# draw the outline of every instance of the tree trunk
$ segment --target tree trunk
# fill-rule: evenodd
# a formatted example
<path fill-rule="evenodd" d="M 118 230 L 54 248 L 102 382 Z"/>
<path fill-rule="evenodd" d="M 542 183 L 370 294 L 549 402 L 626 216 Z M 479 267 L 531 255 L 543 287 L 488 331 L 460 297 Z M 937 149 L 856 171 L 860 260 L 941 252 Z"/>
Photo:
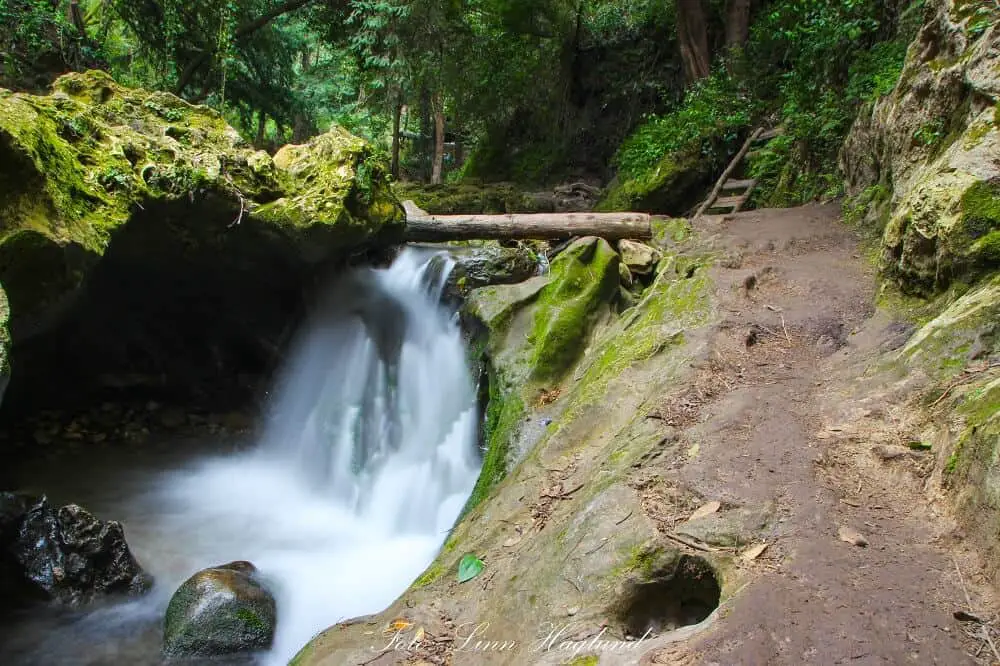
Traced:
<path fill-rule="evenodd" d="M 259 149 L 263 148 L 266 130 L 266 114 L 261 111 L 258 114 L 258 123 L 255 147 Z"/>
<path fill-rule="evenodd" d="M 677 0 L 677 26 L 681 55 L 687 81 L 691 83 L 708 76 L 710 72 L 711 56 L 708 44 L 707 23 L 702 0 Z"/>
<path fill-rule="evenodd" d="M 394 106 L 392 138 L 391 157 L 391 174 L 392 178 L 398 180 L 399 176 L 400 158 L 400 131 L 402 107 L 401 96 L 398 96 Z"/>
<path fill-rule="evenodd" d="M 432 124 L 431 99 L 429 91 L 425 85 L 421 90 L 420 107 L 420 135 L 418 141 L 418 152 L 420 160 L 419 176 L 421 181 L 428 182 L 431 176 L 430 165 L 431 161 L 432 145 Z"/>
<path fill-rule="evenodd" d="M 725 35 L 727 48 L 743 47 L 749 37 L 749 28 L 751 0 L 728 0 L 726 8 L 726 14 Z"/>
<path fill-rule="evenodd" d="M 440 93 L 435 93 L 433 100 L 435 128 L 434 135 L 435 140 L 433 162 L 431 180 L 431 184 L 441 184 L 443 181 L 443 169 L 445 142 L 445 119 L 444 108 L 442 98 Z"/>
<path fill-rule="evenodd" d="M 500 215 L 455 215 L 439 216 L 419 215 L 420 211 L 412 206 L 412 202 L 406 202 L 407 216 L 404 238 L 406 242 L 437 242 L 454 240 L 515 239 L 561 239 L 579 236 L 598 236 L 609 240 L 632 239 L 648 239 L 652 237 L 650 216 L 642 213 L 600 213 L 526 214 Z"/>

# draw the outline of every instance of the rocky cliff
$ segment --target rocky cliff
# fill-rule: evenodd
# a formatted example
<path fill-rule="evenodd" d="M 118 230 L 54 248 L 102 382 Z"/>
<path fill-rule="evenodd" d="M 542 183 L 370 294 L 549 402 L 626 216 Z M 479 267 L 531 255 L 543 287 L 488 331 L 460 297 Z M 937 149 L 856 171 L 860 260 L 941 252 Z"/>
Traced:
<path fill-rule="evenodd" d="M 219 390 L 232 392 L 240 373 L 256 374 L 268 367 L 320 266 L 341 260 L 401 227 L 405 216 L 389 189 L 383 166 L 363 141 L 336 127 L 305 145 L 284 147 L 273 157 L 248 145 L 213 109 L 191 105 L 169 94 L 125 88 L 100 71 L 60 77 L 47 97 L 0 91 L 0 279 L 10 300 L 10 324 L 15 347 L 13 398 L 72 386 L 75 390 L 109 388 L 188 392 L 216 383 Z"/>
<path fill-rule="evenodd" d="M 893 92 L 862 111 L 846 142 L 841 157 L 854 215 L 882 234 L 881 267 L 905 292 L 928 295 L 940 292 L 954 283 L 967 284 L 1000 266 L 1000 36 L 993 2 L 960 0 L 937 0 L 927 3 L 924 25 L 909 49 L 904 70 Z"/>

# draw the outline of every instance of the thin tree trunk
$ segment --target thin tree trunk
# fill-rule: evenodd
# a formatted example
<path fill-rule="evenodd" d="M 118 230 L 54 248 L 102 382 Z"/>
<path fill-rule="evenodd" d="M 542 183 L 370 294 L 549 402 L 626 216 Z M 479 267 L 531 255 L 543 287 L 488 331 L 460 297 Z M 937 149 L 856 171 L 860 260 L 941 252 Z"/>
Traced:
<path fill-rule="evenodd" d="M 420 159 L 420 181 L 425 182 L 430 181 L 433 144 L 433 136 L 431 101 L 431 95 L 425 84 L 421 89 L 420 108 L 420 136 L 418 140 L 418 152 Z"/>
<path fill-rule="evenodd" d="M 79 0 L 71 0 L 69 9 L 72 22 L 80 36 L 84 41 L 88 40 L 88 36 L 85 21 L 79 4 Z"/>
<path fill-rule="evenodd" d="M 433 102 L 435 127 L 434 136 L 435 140 L 434 145 L 434 152 L 431 179 L 431 184 L 441 184 L 443 181 L 443 170 L 445 139 L 445 120 L 444 107 L 440 92 L 434 94 Z"/>
<path fill-rule="evenodd" d="M 258 120 L 257 135 L 255 147 L 259 149 L 264 149 L 266 140 L 267 120 L 267 116 L 265 112 L 259 110 L 258 115 Z"/>
<path fill-rule="evenodd" d="M 677 21 L 678 39 L 686 77 L 689 83 L 699 80 L 708 76 L 710 72 L 710 64 L 711 56 L 708 44 L 707 23 L 702 0 L 677 0 Z"/>
<path fill-rule="evenodd" d="M 731 48 L 744 46 L 749 37 L 749 28 L 751 0 L 728 0 L 726 8 L 726 20 L 725 27 L 726 47 Z"/>
<path fill-rule="evenodd" d="M 402 102 L 401 95 L 399 95 L 394 106 L 391 155 L 391 174 L 393 178 L 398 180 L 399 176 L 400 158 L 400 131 L 402 107 Z"/>

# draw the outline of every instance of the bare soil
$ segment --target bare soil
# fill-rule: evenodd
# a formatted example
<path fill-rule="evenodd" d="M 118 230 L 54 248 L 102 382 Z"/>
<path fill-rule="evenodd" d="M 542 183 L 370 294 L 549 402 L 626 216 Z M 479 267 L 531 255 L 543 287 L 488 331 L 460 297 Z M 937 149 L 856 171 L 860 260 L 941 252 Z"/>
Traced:
<path fill-rule="evenodd" d="M 645 468 L 637 484 L 645 511 L 665 532 L 674 528 L 670 517 L 657 513 L 657 507 L 677 505 L 670 488 L 684 488 L 729 507 L 766 508 L 771 519 L 761 537 L 768 547 L 758 559 L 742 564 L 748 583 L 724 602 L 718 620 L 709 630 L 684 643 L 647 652 L 643 664 L 765 665 L 838 664 L 987 664 L 1000 661 L 990 644 L 993 597 L 974 554 L 966 549 L 933 477 L 933 455 L 905 447 L 922 416 L 909 404 L 917 385 L 898 386 L 867 370 L 875 360 L 906 340 L 907 326 L 874 309 L 875 277 L 852 231 L 840 222 L 837 205 L 704 218 L 698 225 L 716 237 L 724 255 L 714 272 L 725 320 L 712 334 L 710 357 L 698 371 L 696 383 L 665 403 L 654 416 L 681 429 L 691 455 Z M 863 548 L 840 539 L 841 528 L 856 531 L 869 542 Z M 952 615 L 961 610 L 976 614 L 988 623 L 960 622 Z"/>

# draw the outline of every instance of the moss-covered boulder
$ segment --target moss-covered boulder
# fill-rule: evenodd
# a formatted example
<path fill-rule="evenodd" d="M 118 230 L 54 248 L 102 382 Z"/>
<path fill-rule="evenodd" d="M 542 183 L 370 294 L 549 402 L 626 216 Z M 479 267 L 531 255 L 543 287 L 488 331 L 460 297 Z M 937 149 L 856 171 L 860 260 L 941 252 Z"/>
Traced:
<path fill-rule="evenodd" d="M 180 586 L 171 599 L 166 612 L 163 651 L 167 658 L 213 657 L 264 650 L 272 645 L 277 622 L 276 604 L 272 594 L 258 581 L 256 568 L 250 562 L 233 562 L 200 571 Z"/>
<path fill-rule="evenodd" d="M 604 196 L 596 206 L 596 210 L 605 212 L 622 211 L 636 211 L 677 215 L 684 214 L 713 176 L 714 164 L 702 157 L 700 141 L 681 150 L 664 155 L 653 168 L 636 174 L 621 173 L 610 183 Z"/>
<path fill-rule="evenodd" d="M 94 394 L 104 386 L 192 394 L 214 381 L 220 394 L 238 393 L 235 378 L 264 374 L 274 363 L 318 270 L 401 230 L 405 215 L 389 189 L 385 168 L 363 141 L 336 127 L 304 145 L 284 147 L 275 157 L 254 149 L 212 109 L 189 104 L 170 94 L 125 88 L 100 71 L 61 76 L 46 97 L 0 91 L 0 277 L 10 301 L 10 322 L 16 357 L 24 354 L 33 373 L 13 377 L 7 400 L 28 392 L 47 396 L 58 386 L 77 396 Z"/>
<path fill-rule="evenodd" d="M 552 262 L 551 270 L 553 279 L 540 293 L 528 340 L 532 347 L 530 362 L 530 377 L 541 382 L 557 380 L 579 359 L 595 322 L 618 291 L 620 257 L 604 239 L 590 237 L 576 240 Z"/>
<path fill-rule="evenodd" d="M 169 94 L 124 88 L 100 71 L 66 75 L 56 81 L 48 97 L 0 92 L 0 274 L 11 299 L 15 332 L 20 321 L 60 301 L 81 284 L 90 269 L 110 246 L 114 235 L 140 213 L 176 202 L 203 203 L 215 215 L 192 215 L 186 226 L 196 233 L 203 226 L 219 232 L 214 223 L 220 209 L 228 211 L 228 223 L 268 224 L 274 235 L 309 247 L 317 254 L 355 246 L 404 219 L 365 143 L 338 128 L 305 146 L 285 148 L 275 159 L 252 148 L 214 110 L 189 104 Z"/>
<path fill-rule="evenodd" d="M 926 294 L 942 290 L 955 280 L 970 280 L 1000 266 L 1000 112 L 996 103 L 1000 96 L 1000 31 L 996 27 L 996 9 L 991 3 L 960 0 L 934 0 L 927 5 L 927 21 L 909 50 L 904 70 L 894 91 L 861 113 L 846 142 L 841 157 L 853 209 L 860 218 L 883 235 L 881 261 L 883 270 L 908 292 Z"/>
<path fill-rule="evenodd" d="M 393 188 L 400 200 L 413 200 L 420 208 L 433 215 L 460 214 L 499 214 L 519 212 L 532 212 L 529 199 L 517 186 L 507 183 L 498 183 L 481 185 L 464 183 L 431 185 L 410 182 L 396 183 Z"/>

